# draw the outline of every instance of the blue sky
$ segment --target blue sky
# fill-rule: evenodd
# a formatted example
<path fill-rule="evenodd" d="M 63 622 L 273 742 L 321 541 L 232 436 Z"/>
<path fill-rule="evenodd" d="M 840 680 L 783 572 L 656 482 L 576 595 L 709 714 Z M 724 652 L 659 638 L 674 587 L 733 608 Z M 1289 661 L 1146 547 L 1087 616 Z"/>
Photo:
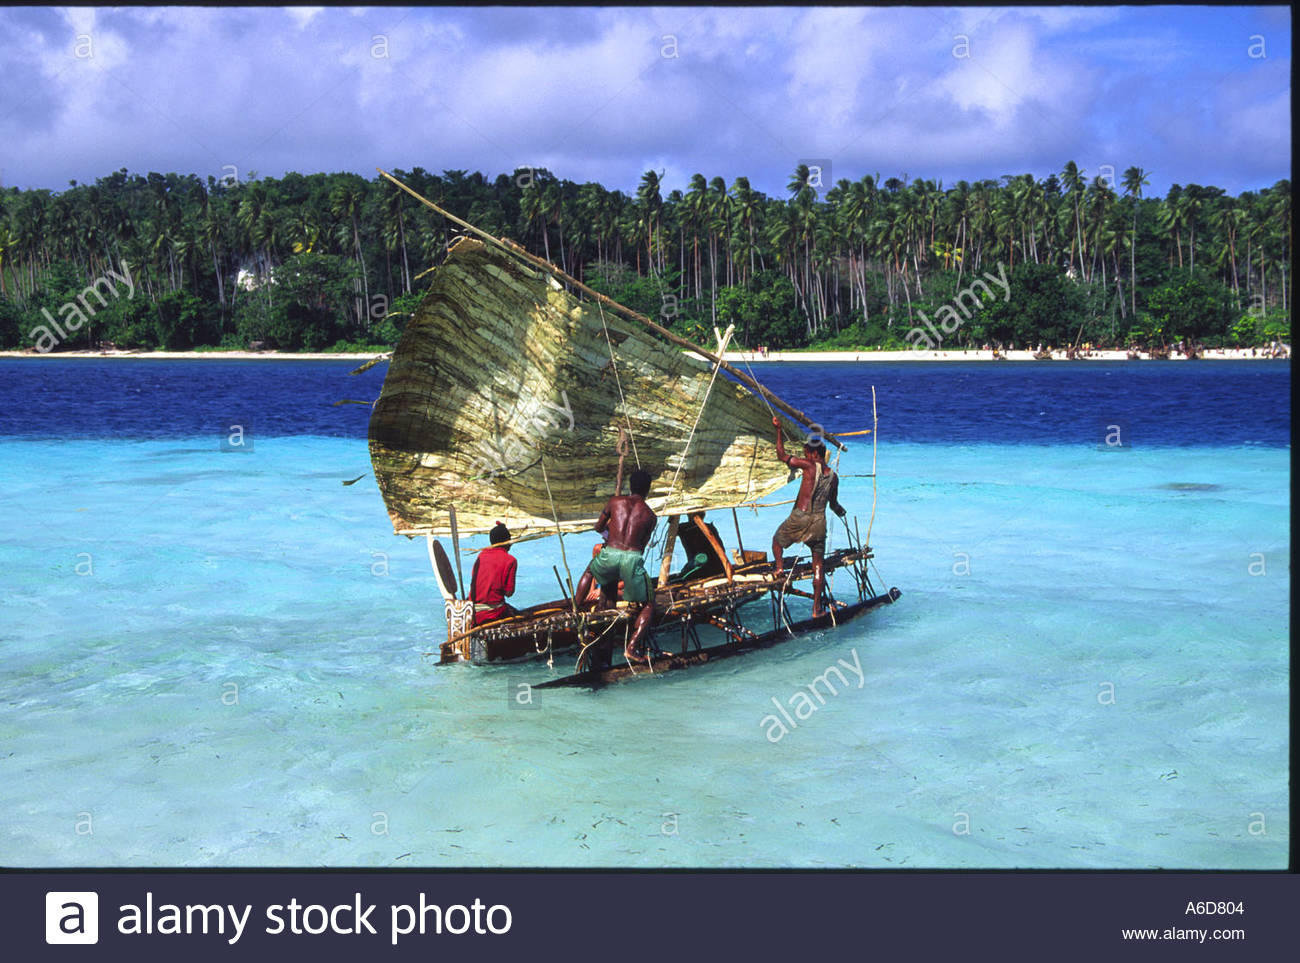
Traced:
<path fill-rule="evenodd" d="M 1137 165 L 1151 172 L 1148 194 L 1164 194 L 1171 183 L 1215 184 L 1237 194 L 1290 176 L 1290 11 L 1288 7 L 485 8 L 146 8 L 0 8 L 0 184 L 57 189 L 126 168 L 237 177 L 349 169 L 372 177 L 375 167 L 480 170 L 491 176 L 521 167 L 546 167 L 559 176 L 631 191 L 647 168 L 662 172 L 665 190 L 685 188 L 691 175 L 749 177 L 754 187 L 783 198 L 790 173 L 801 160 L 829 162 L 828 180 L 874 174 L 954 182 L 1028 172 L 1045 177 L 1073 158 L 1090 177 Z"/>

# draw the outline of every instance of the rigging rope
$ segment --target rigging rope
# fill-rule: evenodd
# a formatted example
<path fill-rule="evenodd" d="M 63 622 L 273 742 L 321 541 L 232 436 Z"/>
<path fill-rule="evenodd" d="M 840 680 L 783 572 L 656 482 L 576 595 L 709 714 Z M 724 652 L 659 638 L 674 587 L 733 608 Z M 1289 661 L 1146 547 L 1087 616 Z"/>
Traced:
<path fill-rule="evenodd" d="M 634 435 L 632 430 L 626 402 L 621 385 L 621 380 L 619 376 L 613 346 L 605 320 L 601 303 L 597 301 L 598 307 L 607 345 L 609 349 L 611 363 L 623 408 L 629 439 L 631 440 L 634 456 L 637 463 L 637 469 L 641 468 Z"/>
<path fill-rule="evenodd" d="M 569 592 L 574 594 L 572 601 L 574 613 L 578 613 L 578 602 L 572 579 L 571 572 L 567 563 L 567 556 L 564 546 L 563 534 L 560 527 L 545 467 L 544 458 L 540 460 L 544 480 L 559 542 L 561 551 L 562 561 L 566 570 L 566 576 L 569 580 Z"/>
<path fill-rule="evenodd" d="M 757 382 L 757 379 L 754 375 L 747 359 L 745 359 L 743 351 L 741 354 L 741 359 L 750 375 L 751 379 Z M 774 409 L 761 392 L 757 392 L 758 396 L 764 401 L 773 417 L 776 417 Z"/>
<path fill-rule="evenodd" d="M 581 650 L 575 663 L 575 671 L 588 671 L 580 668 L 588 650 L 603 639 L 609 632 L 615 626 L 619 624 L 619 620 L 614 620 L 603 631 L 590 642 L 583 644 Z"/>
<path fill-rule="evenodd" d="M 689 434 L 663 506 L 665 512 L 671 502 L 681 470 L 686 460 L 693 437 L 709 398 L 721 366 L 720 362 L 715 364 L 705 395 Z M 734 325 L 730 325 L 720 341 L 718 355 L 720 359 L 734 330 Z"/>

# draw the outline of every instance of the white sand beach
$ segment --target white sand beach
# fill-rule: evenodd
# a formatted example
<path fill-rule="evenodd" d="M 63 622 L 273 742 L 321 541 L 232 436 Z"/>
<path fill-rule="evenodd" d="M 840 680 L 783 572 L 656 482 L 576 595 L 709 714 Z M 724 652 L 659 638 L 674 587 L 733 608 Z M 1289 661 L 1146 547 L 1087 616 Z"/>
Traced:
<path fill-rule="evenodd" d="M 32 350 L 28 351 L 0 351 L 0 357 L 11 358 L 118 358 L 164 360 L 205 360 L 296 360 L 319 361 L 332 360 L 363 361 L 378 357 L 378 353 L 300 353 L 269 351 L 160 351 L 88 350 L 41 353 Z"/>
<path fill-rule="evenodd" d="M 991 350 L 913 350 L 891 351 L 880 350 L 855 352 L 773 351 L 763 354 L 756 352 L 727 352 L 724 357 L 729 362 L 792 361 L 819 362 L 937 362 L 950 361 L 954 362 L 993 361 L 1002 359 L 995 358 Z M 1237 349 L 1205 349 L 1200 356 L 1207 360 L 1258 360 L 1267 358 L 1267 349 Z M 1120 350 L 1093 350 L 1075 360 L 1084 361 L 1121 361 L 1130 360 L 1128 352 Z M 1034 361 L 1034 352 L 1028 349 L 1002 352 L 1005 361 Z M 1052 360 L 1067 360 L 1065 350 L 1052 351 Z M 1170 358 L 1176 360 L 1186 360 L 1184 355 L 1171 353 Z M 1139 357 L 1144 360 L 1151 358 L 1147 352 L 1140 352 Z M 1289 344 L 1284 346 L 1288 358 L 1290 351 Z"/>
<path fill-rule="evenodd" d="M 773 351 L 763 354 L 756 352 L 727 352 L 723 357 L 730 363 L 746 363 L 786 361 L 805 362 L 964 362 L 999 360 L 988 350 L 823 351 Z M 170 360 L 242 360 L 367 361 L 379 355 L 369 353 L 300 353 L 269 351 L 137 352 L 127 351 L 86 351 L 40 352 L 31 351 L 0 351 L 0 358 L 116 358 Z M 1206 360 L 1266 360 L 1269 356 L 1267 349 L 1205 349 L 1200 357 Z M 1077 361 L 1129 361 L 1128 352 L 1117 350 L 1092 350 Z M 1035 352 L 1027 350 L 1003 351 L 1004 360 L 1012 361 L 1033 361 Z M 1064 349 L 1052 353 L 1052 360 L 1067 360 Z M 1185 355 L 1170 353 L 1171 360 L 1185 360 Z M 1142 351 L 1139 356 L 1143 361 L 1151 356 Z M 1282 345 L 1288 358 L 1291 346 Z"/>

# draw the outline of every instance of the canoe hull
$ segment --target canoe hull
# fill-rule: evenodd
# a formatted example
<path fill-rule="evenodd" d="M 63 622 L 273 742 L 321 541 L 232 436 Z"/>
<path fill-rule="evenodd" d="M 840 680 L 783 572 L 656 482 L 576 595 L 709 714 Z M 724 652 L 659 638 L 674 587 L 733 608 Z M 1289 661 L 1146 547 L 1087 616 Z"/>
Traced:
<path fill-rule="evenodd" d="M 814 631 L 837 627 L 883 604 L 891 604 L 902 596 L 898 588 L 891 588 L 888 592 L 859 602 L 846 605 L 830 613 L 792 623 L 747 639 L 732 641 L 683 653 L 664 653 L 654 657 L 650 664 L 622 665 L 575 674 L 537 684 L 533 688 L 584 687 L 592 688 L 637 677 L 669 671 L 688 668 L 772 646 Z"/>

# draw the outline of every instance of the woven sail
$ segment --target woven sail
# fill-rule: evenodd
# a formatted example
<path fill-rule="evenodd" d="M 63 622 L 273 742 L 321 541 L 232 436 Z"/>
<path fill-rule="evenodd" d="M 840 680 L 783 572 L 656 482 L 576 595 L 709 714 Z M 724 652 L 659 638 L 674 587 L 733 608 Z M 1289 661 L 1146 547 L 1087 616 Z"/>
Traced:
<path fill-rule="evenodd" d="M 396 348 L 368 429 L 374 473 L 397 534 L 448 533 L 450 508 L 455 507 L 461 532 L 482 532 L 503 520 L 516 536 L 531 529 L 578 528 L 591 524 L 615 489 L 620 428 L 630 434 L 625 473 L 639 466 L 652 474 L 651 508 L 678 513 L 743 505 L 770 494 L 791 479 L 790 471 L 774 457 L 770 411 L 763 401 L 701 359 L 658 342 L 643 328 L 594 303 L 578 301 L 551 276 L 496 247 L 465 237 L 453 245 Z M 787 438 L 802 438 L 802 430 L 783 418 Z"/>

